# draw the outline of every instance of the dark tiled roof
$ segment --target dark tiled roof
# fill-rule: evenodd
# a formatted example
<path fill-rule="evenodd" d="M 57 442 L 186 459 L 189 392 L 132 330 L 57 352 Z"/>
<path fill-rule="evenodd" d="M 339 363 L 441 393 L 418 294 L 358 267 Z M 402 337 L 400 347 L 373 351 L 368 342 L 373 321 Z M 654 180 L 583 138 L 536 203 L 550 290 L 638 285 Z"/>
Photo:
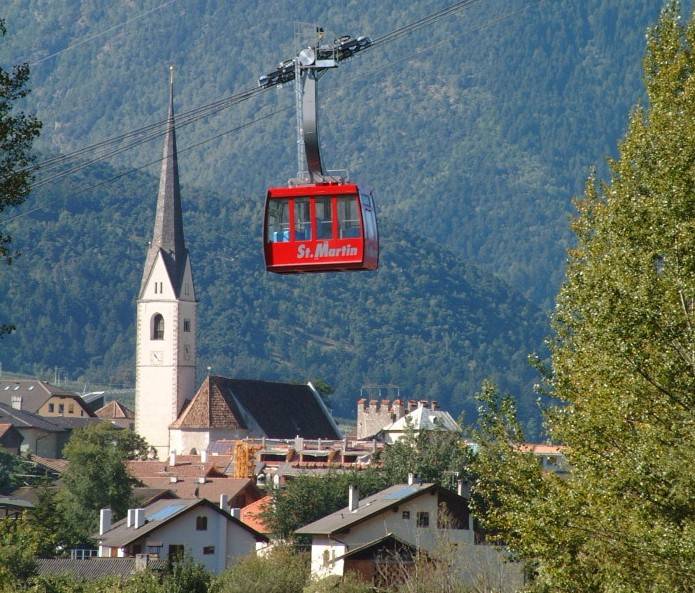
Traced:
<path fill-rule="evenodd" d="M 34 504 L 26 499 L 17 497 L 9 496 L 0 496 L 0 508 L 7 508 L 26 509 L 33 508 Z"/>
<path fill-rule="evenodd" d="M 146 487 L 133 487 L 133 499 L 134 503 L 141 507 L 143 507 L 162 499 L 169 499 L 176 498 L 176 496 L 169 488 L 162 488 L 150 487 L 144 486 Z"/>
<path fill-rule="evenodd" d="M 18 395 L 22 397 L 22 407 L 24 411 L 36 412 L 51 397 L 55 395 L 70 397 L 80 400 L 79 396 L 73 392 L 54 386 L 47 382 L 34 379 L 23 380 L 0 380 L 0 403 L 8 405 L 11 405 L 13 395 Z"/>
<path fill-rule="evenodd" d="M 5 423 L 10 423 L 19 429 L 26 428 L 34 428 L 50 432 L 61 432 L 65 429 L 53 422 L 53 418 L 50 419 L 25 410 L 17 410 L 6 404 L 0 402 L 0 420 Z"/>
<path fill-rule="evenodd" d="M 343 555 L 335 558 L 332 562 L 333 563 L 350 558 L 359 557 L 368 557 L 385 549 L 391 552 L 398 552 L 401 558 L 408 552 L 412 557 L 417 551 L 417 547 L 399 538 L 394 533 L 387 533 L 387 534 L 363 545 L 358 546 L 351 549 Z"/>
<path fill-rule="evenodd" d="M 69 430 L 80 428 L 97 423 L 104 422 L 107 420 L 96 417 L 80 416 L 52 416 L 47 418 L 49 418 L 51 422 L 60 427 Z"/>
<path fill-rule="evenodd" d="M 170 83 L 168 122 L 164 145 L 153 237 L 148 252 L 142 280 L 140 297 L 155 264 L 158 255 L 161 254 L 175 292 L 175 296 L 179 298 L 188 254 L 185 245 L 183 230 L 181 200 L 180 194 L 175 127 L 173 103 L 173 83 Z"/>
<path fill-rule="evenodd" d="M 73 576 L 79 579 L 87 580 L 96 579 L 108 576 L 117 576 L 125 578 L 133 575 L 136 571 L 136 558 L 104 558 L 95 557 L 82 560 L 75 560 L 63 558 L 55 559 L 37 559 L 37 567 L 39 575 L 50 576 L 65 574 Z M 149 560 L 147 569 L 154 570 L 165 570 L 167 566 L 166 560 Z"/>
<path fill-rule="evenodd" d="M 350 511 L 348 506 L 305 526 L 295 531 L 296 534 L 311 535 L 326 535 L 341 531 L 365 520 L 395 505 L 399 505 L 406 501 L 438 487 L 435 483 L 428 483 L 423 484 L 398 484 L 381 491 L 373 495 L 360 500 L 356 511 Z"/>
<path fill-rule="evenodd" d="M 317 394 L 307 385 L 299 385 L 261 381 L 224 379 L 226 386 L 233 394 L 235 399 L 254 419 L 268 438 L 289 439 L 298 435 L 304 438 L 313 439 L 317 438 L 340 439 L 341 435 L 336 425 Z"/>
<path fill-rule="evenodd" d="M 221 428 L 234 429 L 259 427 L 262 436 L 277 439 L 291 439 L 298 435 L 307 438 L 341 439 L 341 435 L 330 414 L 310 386 L 264 381 L 231 379 L 218 376 L 208 376 L 190 403 L 171 427 L 176 428 Z"/>

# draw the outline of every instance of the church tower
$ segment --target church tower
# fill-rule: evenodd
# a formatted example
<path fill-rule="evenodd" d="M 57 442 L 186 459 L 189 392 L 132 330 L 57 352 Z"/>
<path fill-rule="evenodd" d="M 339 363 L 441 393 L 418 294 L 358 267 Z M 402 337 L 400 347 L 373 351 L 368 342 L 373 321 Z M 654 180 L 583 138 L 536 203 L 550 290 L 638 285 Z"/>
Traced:
<path fill-rule="evenodd" d="M 153 235 L 147 254 L 137 305 L 135 421 L 137 432 L 146 439 L 149 445 L 155 447 L 161 460 L 169 454 L 169 425 L 175 421 L 186 400 L 192 398 L 195 392 L 196 346 L 196 299 L 189 255 L 184 240 L 178 171 L 173 102 L 173 67 L 170 68 L 168 123 L 165 137 Z"/>

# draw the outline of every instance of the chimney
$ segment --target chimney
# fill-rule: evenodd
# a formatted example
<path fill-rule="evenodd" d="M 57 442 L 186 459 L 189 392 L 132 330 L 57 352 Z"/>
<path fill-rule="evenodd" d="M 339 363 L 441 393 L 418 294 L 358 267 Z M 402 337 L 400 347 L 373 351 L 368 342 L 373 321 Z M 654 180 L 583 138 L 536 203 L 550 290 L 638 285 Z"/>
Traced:
<path fill-rule="evenodd" d="M 415 400 L 408 400 L 408 412 L 414 411 L 418 406 L 418 402 Z"/>
<path fill-rule="evenodd" d="M 231 508 L 229 512 L 230 512 L 231 516 L 239 520 L 241 515 L 240 513 L 241 509 L 237 507 L 233 508 Z"/>
<path fill-rule="evenodd" d="M 203 477 L 198 477 L 196 480 L 197 483 L 200 484 L 204 484 L 206 483 L 206 479 L 203 475 Z"/>
<path fill-rule="evenodd" d="M 439 409 L 439 405 L 437 400 L 432 400 L 431 405 L 431 409 L 433 410 L 437 410 Z"/>
<path fill-rule="evenodd" d="M 229 502 L 229 498 L 227 494 L 221 494 L 220 497 L 219 502 L 219 506 L 221 510 L 227 511 L 228 510 Z"/>
<path fill-rule="evenodd" d="M 353 485 L 350 485 L 348 494 L 349 496 L 348 507 L 350 512 L 353 512 L 357 510 L 359 506 L 359 492 L 357 487 Z"/>
<path fill-rule="evenodd" d="M 112 512 L 110 508 L 105 508 L 100 510 L 100 515 L 99 534 L 102 535 L 111 529 L 112 521 Z"/>
<path fill-rule="evenodd" d="M 408 476 L 408 485 L 414 485 L 416 481 L 416 477 L 414 473 L 409 473 Z"/>
<path fill-rule="evenodd" d="M 208 455 L 207 450 L 201 450 L 200 455 L 200 460 L 203 464 L 207 463 Z"/>
<path fill-rule="evenodd" d="M 148 566 L 149 560 L 149 554 L 136 554 L 135 559 L 135 571 L 140 572 L 146 570 Z"/>
<path fill-rule="evenodd" d="M 169 466 L 174 467 L 176 466 L 176 453 L 175 451 L 171 451 L 169 457 Z"/>
<path fill-rule="evenodd" d="M 304 450 L 304 439 L 298 435 L 294 438 L 294 442 L 295 440 L 294 447 L 297 452 Z"/>
<path fill-rule="evenodd" d="M 128 509 L 127 518 L 127 528 L 132 528 L 134 523 L 134 509 Z"/>
<path fill-rule="evenodd" d="M 134 517 L 134 523 L 133 528 L 138 529 L 145 524 L 145 512 L 143 508 L 133 509 Z"/>
<path fill-rule="evenodd" d="M 176 476 L 170 476 L 169 478 L 169 482 L 172 483 L 177 483 L 178 481 L 178 477 Z"/>

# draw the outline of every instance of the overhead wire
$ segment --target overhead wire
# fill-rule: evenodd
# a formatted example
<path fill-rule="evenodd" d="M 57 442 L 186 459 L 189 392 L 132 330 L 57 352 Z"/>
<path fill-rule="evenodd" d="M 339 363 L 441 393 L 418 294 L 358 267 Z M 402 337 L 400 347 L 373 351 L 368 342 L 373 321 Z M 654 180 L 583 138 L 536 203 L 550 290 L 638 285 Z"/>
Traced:
<path fill-rule="evenodd" d="M 127 20 L 112 26 L 98 33 L 80 40 L 48 55 L 32 61 L 26 60 L 22 60 L 25 62 L 29 62 L 29 66 L 37 65 L 44 62 L 65 52 L 89 42 L 126 25 L 141 19 L 177 1 L 178 0 L 167 0 L 167 1 L 151 9 L 144 11 L 137 15 Z"/>
<path fill-rule="evenodd" d="M 87 162 L 43 179 L 39 179 L 33 186 L 38 188 L 58 179 L 76 172 L 92 164 L 119 154 L 164 135 L 167 120 L 162 120 L 132 130 L 74 151 L 53 157 L 24 168 L 23 170 L 40 171 L 49 171 L 80 157 L 122 142 L 130 138 L 137 138 L 127 145 L 115 150 L 110 150 L 92 158 Z M 254 87 L 179 114 L 177 126 L 181 127 L 202 119 L 258 94 L 267 89 L 262 87 Z M 403 36 L 474 4 L 481 0 L 463 0 L 399 28 L 374 40 L 371 47 L 380 46 L 391 42 Z M 144 138 L 137 137 L 143 134 L 150 134 Z"/>

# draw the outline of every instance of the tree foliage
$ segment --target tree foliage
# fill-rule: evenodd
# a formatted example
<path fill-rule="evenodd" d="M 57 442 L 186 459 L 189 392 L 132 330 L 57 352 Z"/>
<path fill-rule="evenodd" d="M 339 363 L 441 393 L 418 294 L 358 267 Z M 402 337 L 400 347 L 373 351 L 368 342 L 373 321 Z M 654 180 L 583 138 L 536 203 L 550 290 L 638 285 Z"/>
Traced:
<path fill-rule="evenodd" d="M 146 441 L 130 430 L 122 430 L 105 423 L 96 423 L 74 431 L 63 452 L 65 457 L 69 462 L 68 468 L 62 477 L 63 483 L 58 495 L 58 506 L 62 516 L 64 530 L 73 543 L 81 543 L 89 538 L 96 530 L 100 508 L 111 508 L 116 521 L 125 515 L 131 501 L 133 487 L 136 481 L 128 474 L 125 461 L 129 459 L 142 458 L 146 457 L 147 447 Z"/>
<path fill-rule="evenodd" d="M 543 474 L 512 447 L 518 433 L 503 431 L 502 424 L 513 425 L 513 409 L 492 405 L 500 412 L 488 432 L 489 442 L 495 442 L 481 457 L 480 475 L 487 476 L 475 490 L 488 508 L 485 520 L 521 556 L 534 564 L 537 591 L 691 591 L 695 576 L 695 350 L 695 191 L 695 19 L 681 23 L 679 4 L 670 2 L 649 34 L 644 69 L 648 105 L 634 109 L 618 159 L 610 163 L 611 177 L 606 183 L 590 178 L 573 224 L 578 244 L 570 252 L 566 278 L 555 310 L 550 391 L 564 403 L 548 412 L 548 428 L 552 437 L 565 445 L 572 470 L 569 480 Z"/>
<path fill-rule="evenodd" d="M 243 559 L 220 575 L 213 584 L 211 591 L 215 593 L 301 593 L 309 578 L 310 566 L 308 554 L 300 552 L 289 546 L 276 546 L 267 555 L 251 556 Z"/>
<path fill-rule="evenodd" d="M 461 433 L 446 431 L 416 431 L 409 425 L 403 437 L 393 444 L 386 446 L 382 455 L 384 472 L 388 482 L 393 484 L 406 482 L 411 473 L 424 482 L 436 482 L 455 490 L 458 479 L 465 480 L 470 479 L 469 472 L 470 452 Z"/>
<path fill-rule="evenodd" d="M 0 66 L 0 215 L 8 208 L 18 206 L 24 202 L 29 193 L 32 176 L 29 166 L 34 158 L 31 151 L 33 140 L 38 136 L 41 124 L 35 117 L 16 110 L 16 104 L 30 92 L 27 86 L 29 75 L 29 66 L 25 63 L 13 67 L 10 72 Z M 11 236 L 0 226 L 0 261 L 12 263 Z M 0 324 L 0 336 L 13 330 L 13 326 L 6 324 Z M 0 39 L 6 35 L 5 21 L 0 18 Z"/>
<path fill-rule="evenodd" d="M 301 475 L 294 478 L 282 489 L 273 490 L 272 494 L 273 500 L 263 513 L 264 520 L 276 536 L 286 540 L 292 539 L 296 529 L 347 506 L 349 486 L 353 485 L 357 487 L 361 498 L 377 492 L 389 484 L 378 470 L 369 469 L 360 471 L 341 473 L 331 473 L 322 476 L 310 475 Z"/>

